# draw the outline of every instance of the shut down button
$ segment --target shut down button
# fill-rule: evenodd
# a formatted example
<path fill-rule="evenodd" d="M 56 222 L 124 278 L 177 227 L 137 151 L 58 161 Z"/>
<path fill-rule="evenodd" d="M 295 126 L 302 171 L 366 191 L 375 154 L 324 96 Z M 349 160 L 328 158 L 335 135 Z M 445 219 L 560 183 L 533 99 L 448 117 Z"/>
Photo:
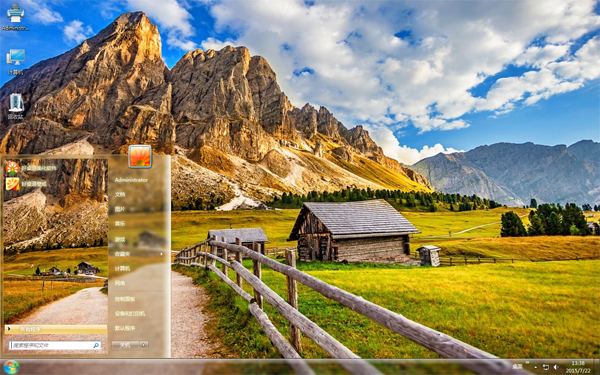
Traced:
<path fill-rule="evenodd" d="M 112 341 L 111 344 L 111 349 L 114 350 L 140 350 L 139 341 Z"/>
<path fill-rule="evenodd" d="M 148 350 L 149 346 L 149 342 L 147 341 L 140 341 L 139 344 L 140 344 L 139 347 L 140 350 Z"/>

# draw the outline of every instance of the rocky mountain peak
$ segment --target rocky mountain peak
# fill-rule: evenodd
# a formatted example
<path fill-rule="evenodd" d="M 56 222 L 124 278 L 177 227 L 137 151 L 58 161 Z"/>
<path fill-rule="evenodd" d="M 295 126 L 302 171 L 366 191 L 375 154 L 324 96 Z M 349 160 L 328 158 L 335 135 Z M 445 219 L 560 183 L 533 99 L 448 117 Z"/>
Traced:
<path fill-rule="evenodd" d="M 371 186 L 430 188 L 426 180 L 386 156 L 361 126 L 349 130 L 325 107 L 316 108 L 307 103 L 300 109 L 294 106 L 278 85 L 276 73 L 262 56 L 252 56 L 246 47 L 227 46 L 219 51 L 198 49 L 184 54 L 171 70 L 166 67 L 161 55 L 161 43 L 158 29 L 143 12 L 124 13 L 96 35 L 60 56 L 35 64 L 22 75 L 7 82 L 0 90 L 0 115 L 6 118 L 8 111 L 8 96 L 14 92 L 22 93 L 25 104 L 25 119 L 21 123 L 11 120 L 0 125 L 0 152 L 11 154 L 24 153 L 59 153 L 74 144 L 82 144 L 96 153 L 125 153 L 129 144 L 151 144 L 157 152 L 182 155 L 191 162 L 221 174 L 218 163 L 230 163 L 229 174 L 234 175 L 236 163 L 255 163 L 245 169 L 259 168 L 257 164 L 269 166 L 291 163 L 289 168 L 280 168 L 276 171 L 257 170 L 245 176 L 244 181 L 280 191 L 302 191 L 309 188 L 332 189 L 363 182 L 347 169 L 347 164 L 340 164 L 337 174 L 344 177 L 334 183 L 325 175 L 334 173 L 331 166 L 315 167 L 330 160 L 343 160 L 349 163 L 367 158 L 391 170 L 385 173 L 397 174 L 398 185 L 387 185 L 383 180 Z M 316 137 L 322 137 L 321 152 L 312 153 Z M 303 160 L 304 156 L 293 153 L 308 151 L 319 160 Z M 271 163 L 264 160 L 270 154 Z M 332 151 L 339 148 L 334 158 Z"/>

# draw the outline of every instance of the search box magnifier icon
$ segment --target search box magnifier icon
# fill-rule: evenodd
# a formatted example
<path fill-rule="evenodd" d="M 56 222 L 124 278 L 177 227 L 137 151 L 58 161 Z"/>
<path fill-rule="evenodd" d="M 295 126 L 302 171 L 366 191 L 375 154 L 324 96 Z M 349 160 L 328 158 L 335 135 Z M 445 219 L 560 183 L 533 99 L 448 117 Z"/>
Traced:
<path fill-rule="evenodd" d="M 99 343 L 94 343 L 94 348 L 93 346 L 94 349 L 98 347 L 99 347 Z"/>

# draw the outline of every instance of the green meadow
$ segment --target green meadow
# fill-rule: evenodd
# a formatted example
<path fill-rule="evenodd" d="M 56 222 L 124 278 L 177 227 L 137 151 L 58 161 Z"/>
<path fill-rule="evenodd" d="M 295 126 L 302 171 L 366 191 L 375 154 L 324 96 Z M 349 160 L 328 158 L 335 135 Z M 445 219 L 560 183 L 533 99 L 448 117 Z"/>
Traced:
<path fill-rule="evenodd" d="M 205 240 L 210 229 L 220 229 L 262 227 L 269 238 L 268 248 L 295 246 L 295 242 L 286 242 L 300 210 L 296 209 L 277 210 L 197 211 L 173 211 L 171 215 L 172 224 L 172 249 L 177 250 Z M 458 235 L 452 235 L 453 238 L 486 237 L 499 237 L 501 215 L 510 210 L 517 212 L 520 216 L 528 214 L 528 210 L 517 208 L 512 209 L 497 208 L 490 210 L 482 210 L 458 212 L 436 212 L 432 213 L 424 212 L 402 211 L 403 215 L 415 225 L 421 232 L 414 239 L 433 236 L 448 237 L 450 231 L 454 233 L 484 225 L 482 228 L 474 229 Z"/>
<path fill-rule="evenodd" d="M 348 264 L 328 262 L 299 263 L 297 268 L 320 279 L 401 314 L 410 319 L 456 338 L 500 357 L 565 358 L 587 358 L 600 356 L 600 260 L 539 262 L 525 261 L 510 263 L 472 265 L 465 267 L 408 267 L 396 265 Z M 530 259 L 535 260 L 600 256 L 600 237 L 549 237 L 499 238 L 501 214 L 511 209 L 497 208 L 485 211 L 451 212 L 401 212 L 422 232 L 411 240 L 413 252 L 421 243 L 441 246 L 443 256 L 471 256 Z M 436 358 L 436 354 L 299 284 L 300 311 L 361 357 L 372 358 Z M 247 309 L 247 303 L 214 275 L 203 270 L 174 266 L 181 272 L 189 275 L 209 292 L 212 301 L 206 308 L 212 312 L 215 320 L 213 333 L 232 356 L 255 358 L 280 357 Z M 296 244 L 285 241 L 297 217 L 298 210 L 273 211 L 195 212 L 173 212 L 172 217 L 172 238 L 174 250 L 205 240 L 209 229 L 263 227 L 270 241 L 267 247 L 284 247 Z M 286 277 L 263 267 L 263 281 L 282 297 L 286 296 Z M 303 358 L 321 358 L 329 356 L 308 338 L 302 337 Z M 289 338 L 288 322 L 273 308 L 265 302 L 265 310 L 282 334 Z M 520 215 L 528 215 L 528 209 L 512 209 Z M 462 234 L 448 236 L 448 231 L 455 233 L 479 226 Z M 244 265 L 251 269 L 251 262 L 245 259 Z M 230 270 L 230 278 L 235 279 L 235 272 Z M 243 289 L 253 292 L 245 283 Z"/>
<path fill-rule="evenodd" d="M 246 228 L 259 227 L 263 228 L 269 240 L 268 248 L 278 247 L 295 246 L 295 243 L 286 241 L 300 210 L 237 210 L 235 211 L 173 211 L 171 215 L 171 227 L 172 249 L 178 250 L 207 239 L 208 231 L 212 229 Z"/>
<path fill-rule="evenodd" d="M 516 358 L 590 358 L 599 356 L 600 328 L 600 261 L 566 261 L 537 263 L 491 264 L 463 267 L 408 267 L 384 265 L 300 264 L 298 268 L 322 280 L 403 315 L 407 318 L 451 336 L 500 357 Z M 365 358 L 438 358 L 436 354 L 299 284 L 299 310 L 358 355 Z M 232 355 L 247 358 L 266 358 L 280 356 L 247 309 L 247 304 L 210 271 L 174 266 L 176 270 L 193 277 L 196 283 L 206 288 L 211 296 L 211 303 L 206 308 L 216 317 L 214 336 L 221 339 L 224 346 Z M 262 280 L 285 299 L 286 293 L 285 277 L 264 267 Z M 273 308 L 265 302 L 265 311 L 282 334 L 289 338 L 288 322 Z M 325 358 L 329 356 L 308 338 L 302 337 L 303 358 Z M 251 293 L 252 289 L 245 283 L 245 290 Z M 246 267 L 251 267 L 251 262 L 245 261 Z M 229 276 L 234 279 L 234 271 Z"/>
<path fill-rule="evenodd" d="M 3 273 L 4 276 L 16 275 L 27 276 L 33 276 L 38 266 L 42 272 L 45 268 L 48 272 L 54 265 L 65 272 L 67 268 L 71 268 L 72 275 L 79 263 L 83 261 L 88 262 L 99 268 L 100 272 L 96 275 L 106 277 L 108 276 L 108 246 L 101 247 L 82 248 L 36 251 L 23 253 L 4 258 Z"/>
<path fill-rule="evenodd" d="M 492 237 L 499 237 L 501 226 L 500 222 L 502 214 L 511 211 L 516 212 L 519 216 L 528 215 L 530 210 L 519 208 L 503 208 L 501 207 L 489 210 L 480 210 L 457 212 L 445 211 L 447 212 L 410 212 L 412 211 L 401 212 L 405 217 L 419 229 L 421 233 L 414 236 L 414 239 L 433 236 L 445 238 Z M 529 224 L 526 216 L 522 218 L 525 225 Z"/>

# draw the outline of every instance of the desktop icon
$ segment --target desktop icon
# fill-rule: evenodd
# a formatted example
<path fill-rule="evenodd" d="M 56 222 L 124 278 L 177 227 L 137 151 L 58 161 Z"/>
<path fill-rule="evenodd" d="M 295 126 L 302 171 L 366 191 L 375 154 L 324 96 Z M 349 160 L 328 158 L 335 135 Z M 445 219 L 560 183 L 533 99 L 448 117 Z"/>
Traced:
<path fill-rule="evenodd" d="M 21 18 L 24 17 L 24 10 L 19 8 L 19 4 L 17 3 L 13 3 L 12 8 L 7 11 L 8 16 L 11 20 L 11 22 L 21 22 Z"/>
<path fill-rule="evenodd" d="M 23 103 L 22 96 L 21 94 L 14 93 L 10 95 L 10 106 L 9 111 L 12 112 L 22 112 L 24 109 Z"/>
<path fill-rule="evenodd" d="M 18 191 L 19 189 L 19 178 L 13 177 L 7 177 L 6 180 L 6 190 L 14 190 Z"/>
<path fill-rule="evenodd" d="M 7 162 L 6 168 L 5 168 L 8 175 L 13 176 L 14 176 L 19 172 L 20 168 L 18 164 L 14 162 L 9 162 L 8 164 Z"/>
<path fill-rule="evenodd" d="M 20 65 L 20 62 L 25 61 L 25 50 L 23 49 L 11 49 L 7 55 L 7 65 L 12 65 L 14 61 L 15 66 L 16 65 Z"/>
<path fill-rule="evenodd" d="M 152 150 L 151 146 L 147 145 L 130 145 L 128 151 L 129 168 L 151 168 L 152 164 Z"/>

